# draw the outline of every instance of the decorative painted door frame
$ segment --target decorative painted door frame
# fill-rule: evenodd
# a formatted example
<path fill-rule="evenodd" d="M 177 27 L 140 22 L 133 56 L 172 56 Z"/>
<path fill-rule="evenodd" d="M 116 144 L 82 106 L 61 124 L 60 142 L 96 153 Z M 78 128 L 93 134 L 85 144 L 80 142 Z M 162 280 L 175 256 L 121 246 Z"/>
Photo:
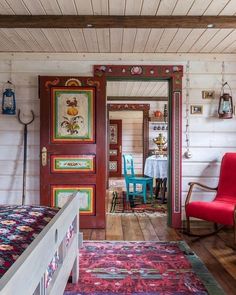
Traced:
<path fill-rule="evenodd" d="M 122 171 L 122 120 L 115 120 L 111 119 L 110 121 L 109 119 L 109 134 L 108 138 L 109 144 L 109 165 L 108 163 L 109 169 L 109 177 L 121 177 Z"/>
<path fill-rule="evenodd" d="M 169 176 L 168 187 L 171 198 L 169 199 L 168 206 L 169 213 L 168 218 L 168 225 L 177 228 L 181 228 L 181 213 L 182 207 L 181 203 L 182 183 L 182 159 L 181 155 L 182 145 L 182 88 L 183 66 L 179 65 L 104 65 L 94 65 L 94 76 L 101 77 L 106 77 L 107 80 L 150 80 L 164 80 L 169 81 L 169 98 L 170 96 L 168 107 L 169 119 L 169 136 L 168 140 L 170 148 L 168 152 L 169 162 Z"/>
<path fill-rule="evenodd" d="M 148 122 L 149 120 L 149 116 L 150 104 L 125 104 L 126 103 L 120 104 L 113 104 L 109 103 L 108 105 L 107 103 L 108 112 L 111 111 L 142 111 L 143 113 L 143 166 L 142 170 L 144 171 L 144 165 L 145 161 L 148 156 L 149 144 L 149 134 L 148 136 L 149 130 Z"/>
<path fill-rule="evenodd" d="M 81 200 L 80 207 L 80 224 L 81 228 L 105 228 L 105 223 L 106 169 L 107 164 L 106 157 L 107 157 L 106 140 L 104 133 L 106 126 L 106 112 L 105 79 L 102 77 L 78 77 L 56 76 L 39 76 L 39 83 L 40 111 L 40 146 L 41 150 L 40 181 L 40 201 L 42 205 L 57 206 L 61 207 L 71 193 L 78 191 Z"/>

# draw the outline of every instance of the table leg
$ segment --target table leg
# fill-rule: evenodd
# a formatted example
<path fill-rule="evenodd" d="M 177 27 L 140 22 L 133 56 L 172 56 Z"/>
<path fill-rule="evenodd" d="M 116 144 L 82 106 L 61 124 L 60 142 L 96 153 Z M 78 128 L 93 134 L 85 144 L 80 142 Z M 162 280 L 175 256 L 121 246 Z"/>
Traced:
<path fill-rule="evenodd" d="M 156 200 L 158 198 L 161 187 L 161 178 L 156 178 L 156 187 L 155 194 Z"/>
<path fill-rule="evenodd" d="M 164 178 L 163 180 L 163 184 L 162 199 L 162 203 L 166 202 L 165 201 L 165 196 L 167 189 L 167 178 Z"/>

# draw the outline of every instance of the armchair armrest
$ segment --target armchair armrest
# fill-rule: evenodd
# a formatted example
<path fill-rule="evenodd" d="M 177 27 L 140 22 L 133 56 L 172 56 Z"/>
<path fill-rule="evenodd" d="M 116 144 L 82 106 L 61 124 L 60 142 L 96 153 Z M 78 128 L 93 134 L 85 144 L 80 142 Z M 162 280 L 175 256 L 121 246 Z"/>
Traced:
<path fill-rule="evenodd" d="M 189 185 L 190 186 L 189 189 L 186 199 L 185 203 L 185 207 L 189 202 L 192 194 L 192 192 L 194 185 L 198 186 L 206 190 L 215 191 L 217 191 L 218 187 L 213 188 L 203 184 L 196 182 L 190 182 Z"/>

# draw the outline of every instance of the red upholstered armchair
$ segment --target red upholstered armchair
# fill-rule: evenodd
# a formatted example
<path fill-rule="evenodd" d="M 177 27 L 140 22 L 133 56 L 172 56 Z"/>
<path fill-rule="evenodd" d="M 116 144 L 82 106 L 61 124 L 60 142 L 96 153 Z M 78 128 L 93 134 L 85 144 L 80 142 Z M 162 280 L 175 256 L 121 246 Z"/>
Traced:
<path fill-rule="evenodd" d="M 212 222 L 217 226 L 218 224 L 221 225 L 234 226 L 234 241 L 236 244 L 236 228 L 235 223 L 236 213 L 235 208 L 236 210 L 236 153 L 226 153 L 222 159 L 218 187 L 214 188 L 209 187 L 195 182 L 189 183 L 190 186 L 186 200 L 185 205 L 187 224 L 187 233 L 190 234 L 190 217 L 194 217 L 200 219 Z M 216 190 L 216 195 L 213 201 L 208 202 L 200 201 L 190 201 L 193 188 L 195 185 L 207 190 Z"/>

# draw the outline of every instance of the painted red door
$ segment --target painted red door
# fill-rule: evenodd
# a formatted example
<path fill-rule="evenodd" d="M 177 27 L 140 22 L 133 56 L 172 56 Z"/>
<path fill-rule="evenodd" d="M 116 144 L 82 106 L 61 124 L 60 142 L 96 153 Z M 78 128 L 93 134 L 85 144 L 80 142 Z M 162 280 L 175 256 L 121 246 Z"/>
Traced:
<path fill-rule="evenodd" d="M 106 158 L 107 154 L 105 133 L 106 127 L 105 98 L 105 82 L 104 78 L 82 77 L 75 77 L 39 76 L 39 83 L 40 111 L 40 147 L 41 151 L 40 180 L 40 199 L 42 205 L 61 206 L 65 203 L 69 195 L 75 192 L 79 192 L 80 204 L 80 224 L 81 228 L 105 228 L 105 222 L 106 164 Z"/>
<path fill-rule="evenodd" d="M 112 177 L 119 177 L 121 176 L 122 168 L 122 120 L 110 120 L 109 123 L 109 176 Z"/>

